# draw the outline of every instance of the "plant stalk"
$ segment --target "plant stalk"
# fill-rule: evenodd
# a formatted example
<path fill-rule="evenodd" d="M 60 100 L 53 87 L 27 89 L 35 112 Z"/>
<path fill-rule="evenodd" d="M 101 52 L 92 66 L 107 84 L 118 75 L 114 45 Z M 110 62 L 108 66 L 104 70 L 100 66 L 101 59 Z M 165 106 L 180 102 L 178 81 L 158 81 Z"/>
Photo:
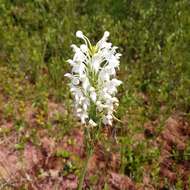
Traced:
<path fill-rule="evenodd" d="M 88 163 L 92 155 L 93 151 L 92 147 L 88 152 L 87 150 L 87 156 L 86 161 L 83 168 L 80 179 L 79 184 L 78 190 L 82 190 L 83 185 L 85 177 L 87 170 Z"/>

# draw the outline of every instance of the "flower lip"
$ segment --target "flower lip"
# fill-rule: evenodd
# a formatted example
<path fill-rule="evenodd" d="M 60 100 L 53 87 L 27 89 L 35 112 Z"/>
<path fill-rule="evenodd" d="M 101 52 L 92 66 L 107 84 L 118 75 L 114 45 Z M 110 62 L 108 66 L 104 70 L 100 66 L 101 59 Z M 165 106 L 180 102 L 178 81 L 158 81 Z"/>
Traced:
<path fill-rule="evenodd" d="M 73 60 L 69 59 L 66 61 L 72 66 L 75 64 Z"/>
<path fill-rule="evenodd" d="M 82 52 L 86 53 L 88 51 L 88 47 L 84 44 L 83 43 L 80 47 L 80 48 L 82 51 Z"/>
<path fill-rule="evenodd" d="M 93 127 L 97 126 L 97 122 L 96 124 L 91 118 L 89 121 L 89 124 Z"/>
<path fill-rule="evenodd" d="M 71 78 L 73 76 L 69 73 L 64 74 L 65 77 Z"/>
<path fill-rule="evenodd" d="M 76 37 L 81 38 L 83 38 L 84 37 L 83 32 L 79 30 L 79 31 L 76 32 Z"/>

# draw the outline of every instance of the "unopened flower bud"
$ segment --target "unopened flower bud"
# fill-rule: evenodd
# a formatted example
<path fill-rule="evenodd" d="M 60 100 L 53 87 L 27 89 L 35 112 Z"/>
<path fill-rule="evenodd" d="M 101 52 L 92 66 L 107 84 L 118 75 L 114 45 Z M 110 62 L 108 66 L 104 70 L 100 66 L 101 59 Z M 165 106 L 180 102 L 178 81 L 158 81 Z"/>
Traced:
<path fill-rule="evenodd" d="M 82 31 L 77 31 L 76 33 L 76 37 L 81 38 L 83 38 L 83 34 Z"/>

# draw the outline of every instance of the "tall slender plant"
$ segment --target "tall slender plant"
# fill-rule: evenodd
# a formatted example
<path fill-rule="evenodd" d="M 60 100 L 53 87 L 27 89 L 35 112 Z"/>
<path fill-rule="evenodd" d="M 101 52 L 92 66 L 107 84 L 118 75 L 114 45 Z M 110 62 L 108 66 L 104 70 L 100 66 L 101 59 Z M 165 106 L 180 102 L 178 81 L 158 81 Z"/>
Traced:
<path fill-rule="evenodd" d="M 71 80 L 70 85 L 70 90 L 74 98 L 74 102 L 75 110 L 76 114 L 84 125 L 84 136 L 86 149 L 87 159 L 80 178 L 79 189 L 81 190 L 83 185 L 88 163 L 88 161 L 93 153 L 95 144 L 99 138 L 99 135 L 101 130 L 102 124 L 109 126 L 113 123 L 115 109 L 118 105 L 119 101 L 115 96 L 117 92 L 117 88 L 122 82 L 116 78 L 116 69 L 119 69 L 119 61 L 121 54 L 116 52 L 117 47 L 106 41 L 109 35 L 108 31 L 104 32 L 103 36 L 94 47 L 90 41 L 81 31 L 77 31 L 76 34 L 77 37 L 83 39 L 84 43 L 78 47 L 75 45 L 70 45 L 73 49 L 74 53 L 73 59 L 69 59 L 68 62 L 72 67 L 71 73 L 67 73 L 64 75 Z"/>

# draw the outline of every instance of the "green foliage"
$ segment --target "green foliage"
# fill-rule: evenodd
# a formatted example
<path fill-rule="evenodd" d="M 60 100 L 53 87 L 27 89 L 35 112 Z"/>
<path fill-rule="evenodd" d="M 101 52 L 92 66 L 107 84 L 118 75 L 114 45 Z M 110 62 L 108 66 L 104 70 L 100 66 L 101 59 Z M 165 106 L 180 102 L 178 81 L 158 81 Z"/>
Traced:
<path fill-rule="evenodd" d="M 155 160 L 158 159 L 160 153 L 159 152 L 158 148 L 154 148 L 148 147 L 148 142 L 144 141 L 140 142 L 132 142 L 134 141 L 128 138 L 124 138 L 126 139 L 121 139 L 124 141 L 122 142 L 125 148 L 122 153 L 124 155 L 122 163 L 124 165 L 123 172 L 133 178 L 134 180 L 139 181 L 141 180 L 143 173 L 144 169 L 143 166 L 147 164 L 149 166 L 157 161 Z M 143 153 L 142 151 L 143 149 Z"/>
<path fill-rule="evenodd" d="M 53 1 L 45 0 L 24 1 L 16 0 L 12 1 L 1 0 L 0 6 L 1 18 L 0 24 L 1 50 L 0 61 L 14 67 L 19 67 L 25 74 L 31 82 L 36 83 L 42 75 L 48 75 L 48 81 L 53 87 L 57 87 L 62 90 L 62 83 L 67 66 L 65 62 L 71 55 L 71 51 L 69 47 L 74 42 L 74 35 L 77 29 L 81 29 L 91 37 L 94 41 L 101 36 L 104 30 L 109 30 L 111 33 L 112 42 L 119 46 L 120 50 L 123 54 L 122 63 L 122 68 L 124 72 L 123 80 L 127 80 L 125 87 L 131 91 L 136 90 L 147 94 L 151 103 L 159 105 L 165 103 L 171 104 L 171 108 L 179 108 L 184 111 L 189 111 L 189 106 L 190 100 L 189 96 L 190 76 L 190 58 L 188 49 L 188 45 L 190 41 L 189 27 L 190 23 L 188 10 L 189 5 L 187 0 L 179 1 L 172 0 L 165 2 L 156 0 L 147 2 L 141 1 L 120 0 L 116 1 L 111 0 L 101 1 L 93 1 L 89 0 L 81 1 L 66 1 L 57 0 Z"/>
<path fill-rule="evenodd" d="M 70 152 L 69 152 L 65 150 L 58 150 L 55 155 L 58 157 L 67 158 L 71 157 L 70 156 Z"/>

